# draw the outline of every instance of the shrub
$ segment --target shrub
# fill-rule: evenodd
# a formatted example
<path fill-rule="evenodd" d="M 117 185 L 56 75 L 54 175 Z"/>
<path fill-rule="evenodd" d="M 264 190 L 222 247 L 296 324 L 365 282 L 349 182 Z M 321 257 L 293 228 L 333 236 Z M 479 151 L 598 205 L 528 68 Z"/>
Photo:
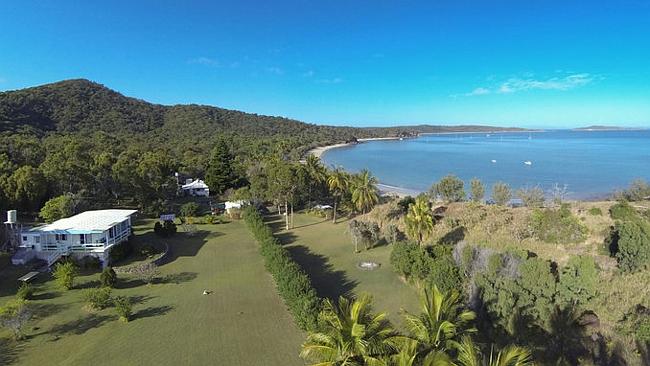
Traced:
<path fill-rule="evenodd" d="M 610 246 L 613 250 L 620 269 L 624 272 L 635 272 L 643 269 L 648 266 L 650 259 L 650 225 L 644 221 L 636 220 L 618 222 L 615 226 L 615 233 L 612 245 Z"/>
<path fill-rule="evenodd" d="M 408 212 L 408 209 L 410 205 L 415 203 L 415 199 L 411 196 L 406 196 L 398 201 L 398 203 L 397 203 L 400 208 L 402 213 L 405 214 Z"/>
<path fill-rule="evenodd" d="M 427 279 L 430 284 L 438 286 L 439 289 L 444 292 L 448 292 L 453 289 L 460 290 L 462 286 L 462 280 L 460 271 L 453 258 L 451 252 L 451 248 L 447 246 L 439 246 L 441 245 L 432 247 L 430 255 L 432 256 L 431 265 Z"/>
<path fill-rule="evenodd" d="M 602 210 L 600 208 L 596 207 L 593 207 L 588 210 L 588 213 L 593 216 L 602 216 Z"/>
<path fill-rule="evenodd" d="M 579 306 L 584 305 L 597 296 L 599 279 L 596 264 L 592 257 L 584 256 L 575 256 L 570 258 L 566 266 L 561 271 L 559 277 L 557 301 L 564 306 Z"/>
<path fill-rule="evenodd" d="M 99 288 L 95 288 L 85 289 L 82 294 L 85 303 L 88 308 L 96 310 L 100 310 L 104 308 L 109 306 L 111 302 L 110 293 L 111 295 L 111 287 L 101 287 Z"/>
<path fill-rule="evenodd" d="M 433 199 L 439 197 L 447 202 L 457 202 L 461 201 L 465 199 L 464 182 L 459 178 L 454 175 L 447 175 L 438 182 L 432 185 L 430 189 L 430 194 Z"/>
<path fill-rule="evenodd" d="M 177 233 L 177 228 L 176 224 L 172 221 L 166 221 L 163 223 L 163 227 L 165 234 L 166 232 L 166 236 L 172 236 Z"/>
<path fill-rule="evenodd" d="M 221 224 L 221 219 L 219 216 L 210 214 L 205 216 L 205 222 L 209 224 Z"/>
<path fill-rule="evenodd" d="M 517 193 L 518 198 L 520 198 L 525 206 L 533 208 L 542 207 L 544 204 L 545 198 L 544 191 L 539 187 L 533 187 L 531 188 L 523 188 L 518 190 Z"/>
<path fill-rule="evenodd" d="M 100 259 L 94 256 L 87 255 L 75 260 L 75 264 L 80 268 L 85 269 L 97 269 L 101 268 L 101 264 Z"/>
<path fill-rule="evenodd" d="M 100 278 L 101 286 L 110 288 L 114 288 L 117 284 L 118 279 L 117 276 L 116 272 L 114 271 L 112 267 L 106 267 L 102 272 L 100 276 Z"/>
<path fill-rule="evenodd" d="M 483 201 L 485 194 L 485 189 L 483 183 L 477 178 L 473 178 L 470 182 L 471 197 L 472 201 L 476 202 L 480 202 Z"/>
<path fill-rule="evenodd" d="M 111 248 L 109 256 L 110 256 L 110 262 L 115 262 L 124 259 L 130 255 L 132 251 L 133 247 L 132 243 L 128 240 L 115 245 Z"/>
<path fill-rule="evenodd" d="M 74 281 L 77 275 L 77 269 L 71 261 L 67 261 L 62 263 L 58 263 L 54 268 L 52 273 L 56 283 L 60 288 L 68 290 L 72 289 L 74 285 Z"/>
<path fill-rule="evenodd" d="M 199 209 L 199 205 L 195 202 L 190 202 L 183 204 L 180 209 L 180 214 L 184 217 L 195 217 L 198 215 Z"/>
<path fill-rule="evenodd" d="M 137 251 L 139 256 L 147 258 L 152 256 L 156 253 L 156 249 L 150 244 L 143 244 L 138 247 Z"/>
<path fill-rule="evenodd" d="M 168 237 L 172 236 L 177 233 L 177 228 L 176 224 L 172 221 L 165 221 L 161 224 L 160 222 L 156 222 L 154 225 L 154 233 L 161 237 Z"/>
<path fill-rule="evenodd" d="M 647 198 L 650 194 L 650 184 L 642 179 L 637 179 L 632 182 L 629 188 L 621 192 L 621 196 L 626 200 L 633 201 L 641 201 Z"/>
<path fill-rule="evenodd" d="M 16 299 L 8 302 L 0 308 L 0 325 L 10 329 L 13 333 L 15 339 L 18 340 L 23 338 L 22 330 L 26 324 L 32 317 L 32 312 L 26 300 L 20 299 Z"/>
<path fill-rule="evenodd" d="M 387 224 L 385 231 L 384 230 L 384 235 L 388 243 L 393 244 L 394 244 L 404 239 L 404 235 L 395 224 L 389 224 L 388 226 Z"/>
<path fill-rule="evenodd" d="M 23 282 L 18 289 L 16 295 L 17 298 L 23 300 L 28 300 L 33 296 L 34 290 L 32 285 L 26 282 Z"/>
<path fill-rule="evenodd" d="M 441 291 L 448 291 L 452 289 L 458 289 L 462 281 L 459 270 L 452 257 L 450 248 L 445 246 L 439 245 L 432 248 L 430 252 L 415 243 L 399 242 L 394 245 L 391 252 L 390 261 L 395 271 L 409 280 L 420 281 L 425 281 L 437 285 Z"/>
<path fill-rule="evenodd" d="M 639 218 L 637 211 L 626 201 L 619 201 L 610 208 L 610 215 L 612 219 L 617 220 L 626 221 L 631 220 L 635 220 Z"/>
<path fill-rule="evenodd" d="M 650 343 L 650 316 L 646 316 L 645 318 L 640 321 L 637 327 L 635 334 L 637 341 L 646 343 Z"/>
<path fill-rule="evenodd" d="M 321 307 L 321 301 L 312 285 L 308 275 L 302 269 L 292 258 L 287 249 L 280 245 L 270 229 L 264 222 L 261 214 L 252 207 L 246 207 L 244 211 L 244 219 L 248 227 L 260 246 L 260 252 L 264 260 L 267 269 L 273 277 L 278 291 L 292 314 L 297 325 L 304 330 L 316 330 L 318 317 Z"/>
<path fill-rule="evenodd" d="M 504 206 L 509 202 L 512 197 L 512 193 L 509 185 L 503 182 L 496 182 L 492 187 L 492 199 L 497 205 Z"/>
<path fill-rule="evenodd" d="M 119 296 L 113 299 L 113 303 L 116 312 L 120 320 L 124 322 L 128 322 L 131 318 L 132 314 L 132 305 L 130 300 L 127 297 Z"/>
<path fill-rule="evenodd" d="M 541 210 L 537 209 L 532 213 L 530 222 L 533 234 L 540 240 L 550 243 L 576 243 L 585 240 L 587 230 L 585 226 L 572 214 L 567 206 L 563 205 L 560 209 L 547 209 Z"/>
<path fill-rule="evenodd" d="M 431 259 L 427 254 L 426 250 L 419 245 L 407 242 L 402 242 L 394 244 L 390 257 L 390 262 L 396 272 L 408 279 L 423 280 L 429 276 L 429 271 L 431 267 Z"/>

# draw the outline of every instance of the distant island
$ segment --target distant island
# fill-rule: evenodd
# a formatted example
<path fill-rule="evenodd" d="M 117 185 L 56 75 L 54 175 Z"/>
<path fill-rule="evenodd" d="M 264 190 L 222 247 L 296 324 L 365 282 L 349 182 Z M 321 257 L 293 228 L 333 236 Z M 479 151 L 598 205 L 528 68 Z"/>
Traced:
<path fill-rule="evenodd" d="M 583 127 L 572 129 L 575 131 L 608 131 L 629 130 L 644 130 L 645 128 L 622 127 L 618 126 L 595 125 L 594 125 Z"/>

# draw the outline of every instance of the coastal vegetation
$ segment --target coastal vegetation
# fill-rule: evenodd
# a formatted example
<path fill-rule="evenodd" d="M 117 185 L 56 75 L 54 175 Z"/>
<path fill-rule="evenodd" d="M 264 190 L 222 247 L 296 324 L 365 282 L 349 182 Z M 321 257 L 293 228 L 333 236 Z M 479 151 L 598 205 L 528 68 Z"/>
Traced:
<path fill-rule="evenodd" d="M 280 118 L 259 116 L 202 106 L 159 106 L 128 98 L 88 81 L 68 81 L 38 88 L 0 94 L 0 182 L 3 208 L 19 208 L 26 219 L 51 221 L 86 209 L 113 206 L 139 207 L 143 216 L 131 241 L 115 247 L 110 254 L 117 266 L 100 272 L 65 259 L 33 284 L 18 288 L 16 279 L 26 272 L 8 264 L 7 256 L 0 257 L 0 306 L 2 363 L 95 363 L 98 351 L 111 355 L 114 363 L 144 363 L 152 357 L 160 364 L 185 363 L 189 348 L 196 363 L 251 364 L 300 364 L 299 356 L 315 364 L 395 365 L 562 364 L 643 364 L 647 358 L 650 323 L 650 227 L 649 184 L 639 180 L 615 196 L 619 201 L 567 202 L 561 186 L 549 194 L 538 187 L 513 188 L 501 181 L 492 186 L 488 201 L 484 184 L 475 177 L 467 187 L 456 175 L 445 176 L 416 198 L 381 196 L 371 171 L 348 172 L 339 167 L 329 169 L 313 156 L 300 161 L 306 150 L 317 145 L 368 137 L 414 133 L 428 129 L 361 129 L 317 126 Z M 189 178 L 204 177 L 213 191 L 213 199 L 245 200 L 250 205 L 230 217 L 208 215 L 208 202 L 178 197 L 176 173 Z M 162 213 L 179 213 L 180 223 L 146 220 Z M 162 246 L 170 249 L 164 261 L 152 260 L 151 253 Z M 151 337 L 168 341 L 158 346 Z M 261 348 L 251 353 L 250 343 Z"/>

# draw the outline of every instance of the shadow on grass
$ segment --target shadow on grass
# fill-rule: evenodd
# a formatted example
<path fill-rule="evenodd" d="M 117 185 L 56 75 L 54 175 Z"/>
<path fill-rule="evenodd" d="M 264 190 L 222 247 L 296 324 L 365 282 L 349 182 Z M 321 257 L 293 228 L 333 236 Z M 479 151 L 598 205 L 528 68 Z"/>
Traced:
<path fill-rule="evenodd" d="M 207 242 L 208 235 L 211 238 L 223 235 L 223 233 L 213 232 L 198 230 L 191 236 L 178 234 L 172 238 L 164 239 L 169 247 L 169 253 L 158 265 L 164 265 L 172 262 L 181 257 L 192 257 L 197 255 L 200 250 Z M 155 235 L 151 233 L 147 233 L 146 235 Z"/>
<path fill-rule="evenodd" d="M 445 234 L 442 238 L 439 239 L 438 243 L 445 245 L 454 245 L 465 239 L 466 231 L 464 226 L 459 226 Z"/>
<path fill-rule="evenodd" d="M 329 259 L 322 255 L 314 253 L 307 247 L 302 245 L 297 245 L 287 248 L 292 257 L 310 277 L 312 283 L 320 297 L 325 297 L 336 301 L 341 296 L 351 296 L 352 290 L 356 287 L 357 282 L 349 279 L 345 271 L 337 270 L 329 263 Z"/>
<path fill-rule="evenodd" d="M 83 289 L 96 288 L 100 286 L 101 282 L 98 280 L 93 280 L 85 282 L 76 285 L 75 284 L 74 289 Z"/>
<path fill-rule="evenodd" d="M 55 314 L 69 307 L 69 305 L 60 304 L 38 303 L 32 303 L 28 306 L 30 306 L 33 312 L 34 317 L 39 318 L 44 318 Z"/>
<path fill-rule="evenodd" d="M 158 283 L 163 283 L 179 284 L 191 281 L 195 279 L 199 274 L 195 272 L 179 272 L 181 273 L 170 274 L 160 279 Z"/>
<path fill-rule="evenodd" d="M 133 295 L 135 296 L 130 296 L 129 299 L 132 304 L 142 304 L 150 300 L 155 298 L 154 296 L 144 295 Z"/>
<path fill-rule="evenodd" d="M 89 314 L 90 315 L 65 323 L 56 325 L 48 332 L 57 337 L 71 334 L 78 335 L 84 334 L 86 332 L 91 329 L 99 327 L 108 322 L 117 320 L 117 316 L 113 315 L 109 315 Z M 58 338 L 53 339 L 57 340 Z"/>
<path fill-rule="evenodd" d="M 48 300 L 53 299 L 59 296 L 60 295 L 55 292 L 50 292 L 38 293 L 37 291 L 37 293 L 31 296 L 30 300 L 36 300 L 34 301 L 44 300 Z"/>
<path fill-rule="evenodd" d="M 135 320 L 145 318 L 165 315 L 174 308 L 171 306 L 165 305 L 163 306 L 150 307 L 139 311 L 133 314 L 132 320 Z"/>
<path fill-rule="evenodd" d="M 18 361 L 18 354 L 21 348 L 21 344 L 9 338 L 0 338 L 0 365 L 9 365 L 13 363 Z"/>
<path fill-rule="evenodd" d="M 119 279 L 117 284 L 114 288 L 121 289 L 128 289 L 138 287 L 145 285 L 144 281 L 133 279 L 131 280 Z"/>
<path fill-rule="evenodd" d="M 324 220 L 308 224 L 306 224 L 298 226 L 294 226 L 294 229 L 296 229 L 313 226 L 322 224 L 332 220 L 326 219 L 324 219 Z"/>

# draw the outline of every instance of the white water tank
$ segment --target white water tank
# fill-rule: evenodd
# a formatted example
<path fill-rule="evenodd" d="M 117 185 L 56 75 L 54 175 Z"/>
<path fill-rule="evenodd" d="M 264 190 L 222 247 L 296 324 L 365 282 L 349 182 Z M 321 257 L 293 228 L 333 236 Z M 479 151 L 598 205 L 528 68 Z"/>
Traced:
<path fill-rule="evenodd" d="M 17 211 L 15 210 L 10 210 L 8 211 L 7 212 L 7 219 L 6 223 L 10 224 L 14 224 L 17 223 Z"/>

